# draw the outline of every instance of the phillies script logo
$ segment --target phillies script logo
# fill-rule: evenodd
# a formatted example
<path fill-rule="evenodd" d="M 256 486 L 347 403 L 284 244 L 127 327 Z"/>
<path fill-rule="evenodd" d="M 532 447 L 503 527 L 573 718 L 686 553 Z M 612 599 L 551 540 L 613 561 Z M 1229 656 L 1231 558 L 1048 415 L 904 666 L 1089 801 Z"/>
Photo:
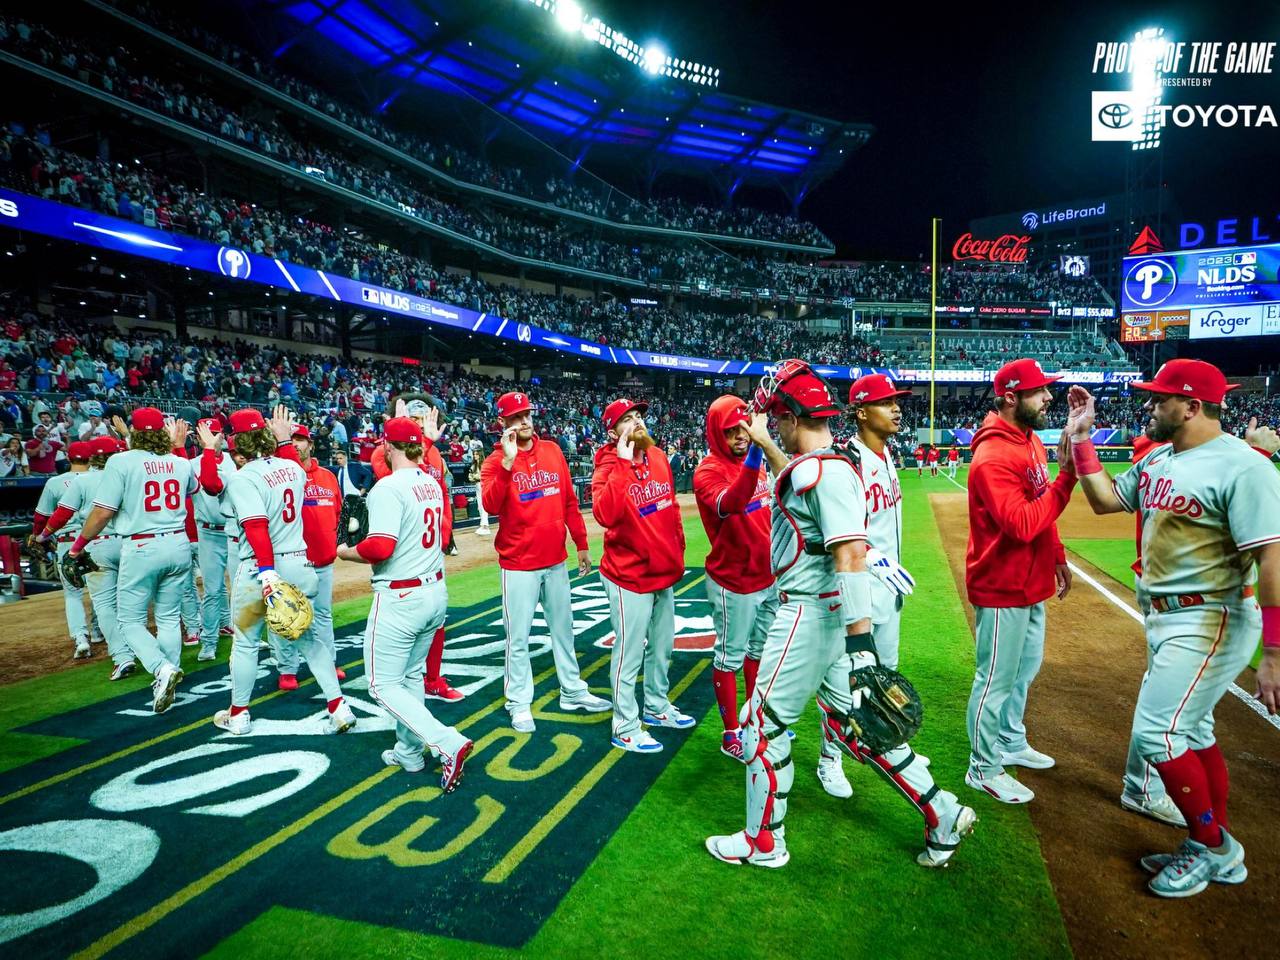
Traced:
<path fill-rule="evenodd" d="M 1144 471 L 1139 477 L 1139 491 L 1142 496 L 1142 504 L 1144 509 L 1167 511 L 1193 519 L 1199 518 L 1204 512 L 1204 508 L 1194 497 L 1181 495 L 1171 496 L 1174 481 L 1163 477 L 1156 479 L 1153 485 L 1151 476 Z"/>
<path fill-rule="evenodd" d="M 874 514 L 886 509 L 894 508 L 901 500 L 900 485 L 896 479 L 892 483 L 892 487 L 887 489 L 881 484 L 873 483 L 868 486 L 866 496 L 870 504 L 870 512 Z"/>
<path fill-rule="evenodd" d="M 528 472 L 515 474 L 513 478 L 515 485 L 520 492 L 528 492 L 554 485 L 559 482 L 559 474 L 541 469 L 537 469 Z"/>
<path fill-rule="evenodd" d="M 671 497 L 672 487 L 670 483 L 651 479 L 643 483 L 632 483 L 628 489 L 628 494 L 636 506 L 643 506 L 663 498 Z"/>
<path fill-rule="evenodd" d="M 1008 263 L 1024 263 L 1027 258 L 1030 235 L 1017 236 L 1012 234 L 1006 234 L 994 240 L 975 240 L 971 233 L 966 232 L 958 238 L 953 246 L 953 259 L 958 261 L 969 260 Z"/>
<path fill-rule="evenodd" d="M 1033 466 L 1029 466 L 1026 470 L 1026 474 L 1032 486 L 1033 491 L 1037 498 L 1042 494 L 1049 484 L 1049 476 L 1046 464 L 1037 462 Z"/>

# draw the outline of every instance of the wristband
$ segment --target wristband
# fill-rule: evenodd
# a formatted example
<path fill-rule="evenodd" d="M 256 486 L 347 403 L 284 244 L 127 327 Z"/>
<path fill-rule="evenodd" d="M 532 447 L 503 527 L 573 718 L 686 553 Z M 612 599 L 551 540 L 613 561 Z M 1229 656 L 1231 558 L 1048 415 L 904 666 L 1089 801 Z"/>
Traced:
<path fill-rule="evenodd" d="M 1280 649 L 1280 606 L 1265 606 L 1261 608 L 1262 614 L 1262 646 L 1267 649 Z"/>
<path fill-rule="evenodd" d="M 1070 442 L 1074 467 L 1078 476 L 1084 476 L 1103 472 L 1103 468 L 1091 439 L 1087 438 L 1078 441 L 1072 436 Z"/>
<path fill-rule="evenodd" d="M 847 625 L 871 616 L 871 583 L 873 576 L 868 570 L 858 572 L 837 572 L 836 577 L 843 609 L 843 621 Z"/>
<path fill-rule="evenodd" d="M 752 443 L 745 458 L 745 467 L 749 469 L 757 469 L 761 466 L 764 456 L 762 448 Z"/>
<path fill-rule="evenodd" d="M 1274 454 L 1271 452 L 1262 448 L 1256 446 L 1252 446 L 1252 449 L 1256 452 L 1264 456 L 1269 460 L 1273 459 Z"/>
<path fill-rule="evenodd" d="M 71 548 L 70 552 L 79 553 L 83 551 L 87 545 L 87 542 L 82 535 L 78 535 Z"/>

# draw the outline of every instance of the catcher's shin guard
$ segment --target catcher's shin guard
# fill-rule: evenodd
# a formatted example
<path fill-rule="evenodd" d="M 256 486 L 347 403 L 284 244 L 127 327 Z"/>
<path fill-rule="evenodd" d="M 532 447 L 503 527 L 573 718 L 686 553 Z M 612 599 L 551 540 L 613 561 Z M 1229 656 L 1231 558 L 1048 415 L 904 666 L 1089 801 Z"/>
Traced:
<path fill-rule="evenodd" d="M 820 695 L 815 699 L 820 711 L 820 721 L 824 742 L 837 748 L 841 752 L 863 763 L 867 763 L 867 754 L 847 727 L 846 718 Z M 830 756 L 835 755 L 829 750 L 823 750 L 824 754 Z"/>
<path fill-rule="evenodd" d="M 932 829 L 938 826 L 940 812 L 957 801 L 953 795 L 939 789 L 932 776 L 929 768 L 908 745 L 902 745 L 879 755 L 864 754 L 865 760 L 920 812 L 928 828 Z"/>
<path fill-rule="evenodd" d="M 746 765 L 746 795 L 747 801 L 746 834 L 756 848 L 765 853 L 773 852 L 775 842 L 774 831 L 781 830 L 787 807 L 787 802 L 794 778 L 790 739 L 786 735 L 786 727 L 776 722 L 757 693 L 752 697 L 750 713 L 742 734 L 743 758 Z"/>

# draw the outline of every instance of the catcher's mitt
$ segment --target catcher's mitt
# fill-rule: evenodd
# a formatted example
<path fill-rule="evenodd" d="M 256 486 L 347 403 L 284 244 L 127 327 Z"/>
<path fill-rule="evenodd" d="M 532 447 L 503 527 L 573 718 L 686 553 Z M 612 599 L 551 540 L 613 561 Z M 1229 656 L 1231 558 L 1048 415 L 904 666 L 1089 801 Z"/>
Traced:
<path fill-rule="evenodd" d="M 923 718 L 923 708 L 919 695 L 911 683 L 897 671 L 874 664 L 854 670 L 849 677 L 853 701 L 847 717 L 842 717 L 848 733 L 862 750 L 873 755 L 879 755 L 908 742 L 919 731 Z"/>
<path fill-rule="evenodd" d="M 338 534 L 340 541 L 348 546 L 354 546 L 367 537 L 369 526 L 367 504 L 363 497 L 355 494 L 350 494 L 344 497 L 339 517 Z"/>
<path fill-rule="evenodd" d="M 313 609 L 310 601 L 298 588 L 284 580 L 276 580 L 268 585 L 264 585 L 263 596 L 265 607 L 265 620 L 269 629 L 277 635 L 291 641 L 297 641 L 311 625 L 313 618 Z"/>
<path fill-rule="evenodd" d="M 60 563 L 60 569 L 63 581 L 74 588 L 81 589 L 85 588 L 85 575 L 97 571 L 99 568 L 87 552 L 83 552 L 76 558 L 70 553 L 65 554 Z"/>

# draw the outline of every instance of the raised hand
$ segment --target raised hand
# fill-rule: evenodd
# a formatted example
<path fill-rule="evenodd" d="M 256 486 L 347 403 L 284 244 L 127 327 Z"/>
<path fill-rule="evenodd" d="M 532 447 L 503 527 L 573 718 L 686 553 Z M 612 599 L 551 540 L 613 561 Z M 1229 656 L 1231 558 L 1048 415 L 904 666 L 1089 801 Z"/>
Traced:
<path fill-rule="evenodd" d="M 1250 418 L 1244 438 L 1249 445 L 1265 452 L 1269 455 L 1273 455 L 1280 447 L 1280 438 L 1275 430 L 1266 425 L 1258 426 L 1258 418 L 1255 416 Z"/>
<path fill-rule="evenodd" d="M 202 423 L 198 423 L 196 430 L 197 438 L 202 448 L 207 449 L 219 450 L 221 447 L 222 435 L 214 433 L 207 424 Z"/>
<path fill-rule="evenodd" d="M 768 417 L 765 413 L 753 413 L 746 427 L 749 436 L 752 442 L 761 447 L 769 440 L 768 425 Z"/>
<path fill-rule="evenodd" d="M 1094 397 L 1083 387 L 1078 385 L 1073 385 L 1068 392 L 1068 402 L 1067 433 L 1079 439 L 1084 439 L 1090 436 L 1096 417 Z"/>
<path fill-rule="evenodd" d="M 118 415 L 114 415 L 111 420 L 112 429 L 119 439 L 126 439 L 129 435 L 129 429 L 124 419 Z"/>
<path fill-rule="evenodd" d="M 434 444 L 439 438 L 443 432 L 443 428 L 440 422 L 440 412 L 438 408 L 431 404 L 424 418 L 423 428 L 424 436 Z"/>
<path fill-rule="evenodd" d="M 501 436 L 501 444 L 503 456 L 502 462 L 504 467 L 509 469 L 513 464 L 518 452 L 518 446 L 516 436 L 519 428 L 511 427 L 504 430 Z"/>
<path fill-rule="evenodd" d="M 166 418 L 165 424 L 174 448 L 181 448 L 185 446 L 186 438 L 189 432 L 189 427 L 186 421 L 182 419 Z"/>
<path fill-rule="evenodd" d="M 631 436 L 634 430 L 634 422 L 624 427 L 619 435 L 617 443 L 617 454 L 619 458 L 628 461 L 633 458 L 635 446 Z"/>
<path fill-rule="evenodd" d="M 274 407 L 272 416 L 268 422 L 268 425 L 278 442 L 286 442 L 291 439 L 293 431 L 293 422 L 290 412 L 284 404 L 278 404 Z"/>

